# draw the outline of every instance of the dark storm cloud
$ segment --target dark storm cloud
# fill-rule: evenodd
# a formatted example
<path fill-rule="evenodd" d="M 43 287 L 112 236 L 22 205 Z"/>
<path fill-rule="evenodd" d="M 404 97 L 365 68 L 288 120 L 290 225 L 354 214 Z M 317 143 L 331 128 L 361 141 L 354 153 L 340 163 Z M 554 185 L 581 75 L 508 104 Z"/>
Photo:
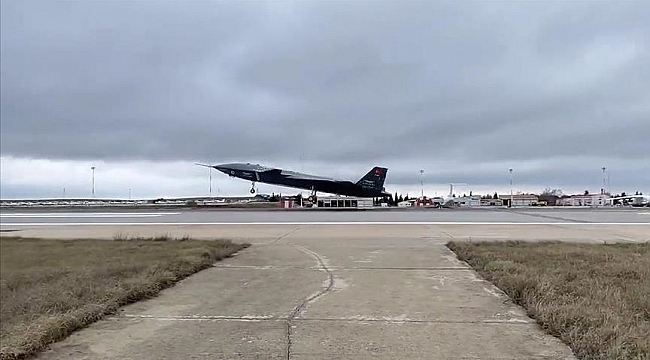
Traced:
<path fill-rule="evenodd" d="M 472 178 L 474 173 L 462 169 L 481 163 L 499 164 L 544 163 L 546 168 L 530 171 L 531 176 L 550 176 L 549 181 L 573 181 L 553 170 L 580 167 L 574 160 L 582 157 L 591 169 L 600 161 L 639 160 L 631 174 L 641 181 L 641 170 L 649 169 L 650 97 L 649 4 L 645 2 L 298 2 L 249 3 L 243 2 L 30 2 L 8 1 L 2 2 L 2 155 L 68 159 L 135 159 L 205 161 L 251 160 L 295 163 L 301 153 L 324 164 L 348 165 L 357 172 L 372 163 L 390 164 L 395 181 L 411 178 L 398 168 L 443 165 L 460 169 L 448 178 Z M 501 182 L 501 177 L 486 170 L 475 176 Z"/>

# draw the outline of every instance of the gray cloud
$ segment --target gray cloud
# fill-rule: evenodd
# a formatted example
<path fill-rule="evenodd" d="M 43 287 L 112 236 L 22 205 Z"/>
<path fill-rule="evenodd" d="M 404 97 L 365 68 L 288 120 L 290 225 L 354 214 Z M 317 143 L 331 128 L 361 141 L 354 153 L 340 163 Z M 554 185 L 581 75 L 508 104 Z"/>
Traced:
<path fill-rule="evenodd" d="M 160 161 L 220 161 L 247 160 L 295 166 L 301 153 L 316 168 L 353 177 L 374 163 L 391 167 L 392 183 L 406 185 L 419 182 L 408 174 L 421 166 L 438 172 L 439 183 L 454 181 L 501 183 L 505 169 L 514 166 L 521 169 L 522 179 L 532 185 L 551 183 L 581 186 L 600 166 L 617 167 L 625 186 L 647 186 L 650 169 L 650 52 L 648 48 L 650 5 L 646 2 L 377 2 L 371 3 L 309 2 L 256 3 L 226 2 L 31 2 L 3 1 L 1 17 L 2 77 L 0 146 L 3 156 L 77 160 L 131 161 L 141 159 Z"/>

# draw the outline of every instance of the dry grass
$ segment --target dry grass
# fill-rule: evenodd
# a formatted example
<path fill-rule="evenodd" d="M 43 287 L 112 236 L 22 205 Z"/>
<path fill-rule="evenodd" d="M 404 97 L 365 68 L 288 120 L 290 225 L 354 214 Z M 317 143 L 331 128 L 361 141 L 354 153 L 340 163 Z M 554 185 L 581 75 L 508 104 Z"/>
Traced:
<path fill-rule="evenodd" d="M 449 248 L 478 271 L 481 275 L 504 291 L 549 333 L 559 338 L 570 347 L 579 359 L 650 359 L 650 244 L 573 244 L 556 242 L 544 243 L 502 242 L 476 243 L 450 242 Z"/>
<path fill-rule="evenodd" d="M 211 266 L 214 262 L 224 258 L 248 246 L 224 241 L 193 241 L 188 238 L 176 239 L 165 235 L 150 239 L 119 237 L 115 241 L 97 240 L 52 240 L 0 237 L 0 359 L 11 359 L 22 358 L 42 350 L 47 344 L 63 339 L 72 332 L 116 311 L 120 306 L 154 296 L 163 289 L 194 273 Z"/>

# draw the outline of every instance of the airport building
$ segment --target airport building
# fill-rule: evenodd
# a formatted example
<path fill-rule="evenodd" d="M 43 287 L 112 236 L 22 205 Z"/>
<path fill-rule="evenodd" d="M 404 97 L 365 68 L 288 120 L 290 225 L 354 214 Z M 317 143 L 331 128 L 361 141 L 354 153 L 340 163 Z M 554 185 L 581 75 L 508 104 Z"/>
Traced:
<path fill-rule="evenodd" d="M 425 196 L 421 196 L 414 200 L 412 200 L 413 206 L 420 207 L 435 207 L 436 205 L 436 199 L 427 197 Z M 442 202 L 443 202 L 441 198 L 440 201 L 437 202 L 439 206 Z"/>
<path fill-rule="evenodd" d="M 373 208 L 374 206 L 372 198 L 346 197 L 337 197 L 317 197 L 316 206 L 314 207 L 323 208 L 349 208 L 353 209 L 362 208 Z"/>
<path fill-rule="evenodd" d="M 457 205 L 457 206 L 464 207 L 476 207 L 481 205 L 481 196 L 477 195 L 473 195 L 471 196 L 465 196 L 456 198 L 454 201 Z"/>
<path fill-rule="evenodd" d="M 374 208 L 373 198 L 346 197 L 330 196 L 332 197 L 322 196 L 317 197 L 316 203 L 312 204 L 307 198 L 301 199 L 295 196 L 288 196 L 280 198 L 280 207 L 285 208 L 297 208 L 301 207 L 320 208 L 358 209 L 359 208 Z"/>
<path fill-rule="evenodd" d="M 503 206 L 503 200 L 501 199 L 488 198 L 484 198 L 480 200 L 480 205 L 483 206 Z"/>
<path fill-rule="evenodd" d="M 538 196 L 531 194 L 516 194 L 512 195 L 500 195 L 499 197 L 502 201 L 504 205 L 508 206 L 519 207 L 533 206 L 537 205 L 538 201 Z M 509 203 L 512 201 L 512 204 Z"/>
<path fill-rule="evenodd" d="M 585 195 L 574 195 L 570 197 L 563 198 L 559 200 L 559 205 L 564 206 L 582 206 L 593 207 L 609 205 L 609 201 L 610 196 L 606 194 L 587 194 Z"/>

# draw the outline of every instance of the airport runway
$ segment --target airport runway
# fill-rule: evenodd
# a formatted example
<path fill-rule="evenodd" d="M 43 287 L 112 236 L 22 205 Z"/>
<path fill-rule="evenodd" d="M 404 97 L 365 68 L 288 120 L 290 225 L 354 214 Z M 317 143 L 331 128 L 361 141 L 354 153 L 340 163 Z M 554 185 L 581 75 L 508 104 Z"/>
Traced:
<path fill-rule="evenodd" d="M 611 224 L 642 223 L 650 223 L 650 209 L 639 208 L 637 209 L 467 209 L 425 209 L 345 211 L 325 210 L 165 210 L 150 211 L 142 210 L 112 210 L 100 211 L 96 209 L 84 211 L 83 209 L 50 211 L 34 210 L 1 210 L 0 215 L 0 223 L 6 227 L 14 226 L 81 225 L 175 224 L 179 225 L 242 224 L 329 224 L 333 223 L 348 224 L 504 224 L 519 223 L 523 224 L 574 223 Z"/>
<path fill-rule="evenodd" d="M 455 358 L 506 359 L 575 359 L 569 348 L 553 337 L 545 333 L 497 288 L 481 278 L 444 245 L 450 240 L 552 240 L 586 242 L 650 242 L 650 214 L 643 210 L 591 210 L 511 209 L 507 210 L 415 210 L 393 211 L 220 211 L 2 212 L 2 230 L 16 230 L 5 235 L 59 238 L 111 238 L 118 234 L 148 236 L 164 234 L 205 239 L 224 238 L 252 243 L 251 247 L 181 282 L 153 299 L 127 306 L 117 315 L 98 322 L 52 346 L 37 358 L 44 359 L 173 359 L 181 358 L 240 359 L 447 359 Z"/>
<path fill-rule="evenodd" d="M 305 238 L 318 238 L 324 233 L 351 238 L 363 238 L 371 234 L 377 237 L 407 238 L 443 234 L 445 239 L 492 240 L 514 239 L 534 241 L 560 239 L 571 241 L 622 241 L 637 242 L 650 240 L 650 211 L 639 209 L 425 209 L 349 211 L 317 210 L 163 210 L 151 211 L 127 209 L 98 211 L 81 209 L 49 211 L 0 211 L 0 232 L 25 237 L 54 238 L 96 238 L 109 239 L 119 236 L 148 236 L 164 234 L 181 237 L 188 235 L 198 239 L 225 238 L 253 242 L 264 241 L 288 234 L 295 234 Z"/>

